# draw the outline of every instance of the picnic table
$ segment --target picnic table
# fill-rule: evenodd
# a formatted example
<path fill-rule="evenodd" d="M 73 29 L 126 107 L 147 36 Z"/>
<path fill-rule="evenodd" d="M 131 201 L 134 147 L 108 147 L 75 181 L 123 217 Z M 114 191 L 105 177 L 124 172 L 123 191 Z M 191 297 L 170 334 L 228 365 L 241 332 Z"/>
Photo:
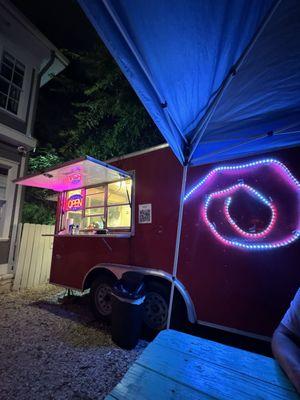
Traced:
<path fill-rule="evenodd" d="M 212 341 L 171 330 L 167 330 L 160 333 L 156 338 L 144 351 L 128 371 L 122 380 L 105 399 L 108 400 L 181 400 L 220 399 L 240 400 L 255 399 L 266 399 L 299 400 L 300 398 L 291 384 L 274 359 L 225 345 Z"/>

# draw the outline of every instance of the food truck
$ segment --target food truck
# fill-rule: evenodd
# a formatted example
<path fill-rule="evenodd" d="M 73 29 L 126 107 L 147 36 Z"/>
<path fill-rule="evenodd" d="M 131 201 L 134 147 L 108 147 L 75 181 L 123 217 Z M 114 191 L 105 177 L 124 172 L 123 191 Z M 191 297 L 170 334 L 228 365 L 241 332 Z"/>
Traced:
<path fill-rule="evenodd" d="M 193 167 L 188 171 L 185 195 L 177 277 L 173 279 L 175 290 L 173 313 L 178 319 L 261 338 L 268 338 L 280 320 L 300 282 L 299 256 L 300 244 L 299 185 L 300 175 L 299 159 L 300 149 L 296 147 L 270 153 Z M 50 189 L 58 193 L 57 213 L 50 278 L 50 283 L 77 290 L 90 290 L 93 309 L 100 319 L 109 319 L 111 312 L 111 287 L 127 271 L 138 271 L 143 274 L 146 287 L 144 322 L 146 330 L 158 331 L 166 326 L 168 310 L 177 227 L 182 174 L 182 166 L 167 144 L 152 148 L 116 158 L 104 163 L 91 157 L 85 157 L 63 164 L 39 174 L 22 178 L 17 184 Z"/>

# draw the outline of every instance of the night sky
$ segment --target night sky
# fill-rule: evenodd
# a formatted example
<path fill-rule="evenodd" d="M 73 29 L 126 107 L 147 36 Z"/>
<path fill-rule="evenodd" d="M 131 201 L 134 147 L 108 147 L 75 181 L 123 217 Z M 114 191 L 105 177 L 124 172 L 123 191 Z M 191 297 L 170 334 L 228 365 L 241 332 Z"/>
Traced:
<path fill-rule="evenodd" d="M 72 50 L 86 50 L 91 48 L 96 42 L 101 40 L 81 9 L 76 0 L 12 0 L 12 3 L 58 48 L 66 48 Z"/>
<path fill-rule="evenodd" d="M 75 52 L 93 49 L 100 39 L 78 4 L 76 0 L 12 0 L 12 2 L 44 35 L 59 49 L 67 49 Z M 41 88 L 38 102 L 37 115 L 34 131 L 34 136 L 38 141 L 38 149 L 46 148 L 49 144 L 54 147 L 58 147 L 62 144 L 59 138 L 59 133 L 61 129 L 67 129 L 71 126 L 72 122 L 71 114 L 72 110 L 72 101 L 76 102 L 81 100 L 80 95 L 73 94 L 71 98 L 52 89 L 56 87 L 55 80 L 52 80 Z M 63 73 L 68 78 L 75 80 L 78 78 L 78 71 L 75 63 L 69 59 L 70 63 Z"/>

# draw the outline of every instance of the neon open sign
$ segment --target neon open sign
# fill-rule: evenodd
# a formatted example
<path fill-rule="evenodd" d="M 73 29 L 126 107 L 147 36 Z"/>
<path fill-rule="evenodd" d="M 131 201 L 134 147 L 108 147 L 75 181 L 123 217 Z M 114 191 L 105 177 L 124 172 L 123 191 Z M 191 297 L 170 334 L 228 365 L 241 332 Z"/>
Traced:
<path fill-rule="evenodd" d="M 71 196 L 66 200 L 66 211 L 74 211 L 81 210 L 83 207 L 83 196 L 80 194 L 75 194 Z"/>

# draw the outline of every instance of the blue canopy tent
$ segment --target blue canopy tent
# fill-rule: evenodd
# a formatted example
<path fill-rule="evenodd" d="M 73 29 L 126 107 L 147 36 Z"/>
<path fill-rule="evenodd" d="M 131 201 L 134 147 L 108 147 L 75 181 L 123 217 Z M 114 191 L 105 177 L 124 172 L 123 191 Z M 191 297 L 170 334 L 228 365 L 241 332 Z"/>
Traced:
<path fill-rule="evenodd" d="M 117 62 L 156 124 L 183 166 L 183 176 L 173 274 L 176 278 L 187 167 L 196 165 L 241 157 L 300 144 L 300 0 L 130 0 L 77 0 Z M 172 286 L 171 303 L 174 289 Z"/>

